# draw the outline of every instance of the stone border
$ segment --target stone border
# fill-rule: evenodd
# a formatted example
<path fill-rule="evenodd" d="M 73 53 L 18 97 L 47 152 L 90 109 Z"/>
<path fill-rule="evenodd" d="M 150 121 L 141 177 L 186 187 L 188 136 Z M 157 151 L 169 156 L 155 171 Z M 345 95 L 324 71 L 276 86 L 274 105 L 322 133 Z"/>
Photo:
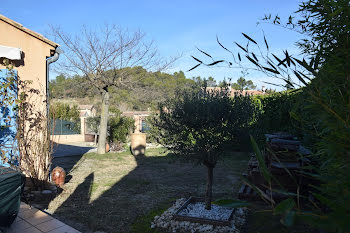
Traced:
<path fill-rule="evenodd" d="M 214 225 L 223 226 L 229 226 L 233 216 L 235 210 L 233 208 L 232 211 L 228 220 L 218 220 L 203 218 L 193 217 L 180 215 L 179 213 L 189 205 L 187 204 L 199 202 L 203 202 L 204 200 L 203 198 L 191 197 L 176 211 L 176 212 L 173 217 L 174 220 L 183 221 L 195 222 L 197 223 Z"/>
<path fill-rule="evenodd" d="M 177 199 L 173 206 L 172 206 L 167 210 L 160 216 L 156 216 L 151 224 L 151 228 L 155 228 L 162 232 L 172 232 L 183 233 L 187 232 L 196 233 L 240 233 L 240 229 L 244 224 L 246 219 L 247 209 L 245 208 L 236 208 L 229 226 L 218 226 L 207 224 L 195 223 L 187 221 L 179 221 L 172 218 L 178 210 L 185 204 L 186 200 L 185 198 L 180 198 L 182 199 Z"/>

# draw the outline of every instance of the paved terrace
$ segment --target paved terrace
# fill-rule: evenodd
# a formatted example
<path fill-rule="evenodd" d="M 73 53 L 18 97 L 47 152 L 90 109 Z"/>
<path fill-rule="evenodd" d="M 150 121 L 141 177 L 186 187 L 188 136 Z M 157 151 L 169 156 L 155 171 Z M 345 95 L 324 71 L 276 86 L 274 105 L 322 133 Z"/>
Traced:
<path fill-rule="evenodd" d="M 19 214 L 14 222 L 9 228 L 5 228 L 3 232 L 6 233 L 80 233 L 80 232 L 47 214 L 41 211 L 22 202 L 20 208 Z"/>

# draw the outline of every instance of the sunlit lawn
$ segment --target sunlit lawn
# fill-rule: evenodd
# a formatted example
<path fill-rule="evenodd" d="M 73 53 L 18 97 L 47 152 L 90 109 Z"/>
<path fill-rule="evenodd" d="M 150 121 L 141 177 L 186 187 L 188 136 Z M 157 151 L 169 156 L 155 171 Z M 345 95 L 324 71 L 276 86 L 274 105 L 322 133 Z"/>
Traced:
<path fill-rule="evenodd" d="M 55 163 L 69 169 L 70 181 L 64 185 L 64 191 L 54 200 L 50 203 L 48 211 L 60 219 L 75 227 L 83 232 L 103 231 L 108 232 L 145 232 L 149 226 L 149 219 L 161 209 L 168 208 L 176 198 L 195 196 L 203 196 L 205 192 L 207 172 L 205 166 L 196 166 L 192 163 L 181 161 L 173 155 L 168 153 L 163 149 L 148 149 L 145 157 L 134 157 L 129 152 L 117 153 L 109 153 L 105 155 L 98 155 L 94 153 L 86 154 L 81 157 L 76 157 L 57 159 Z M 217 164 L 214 173 L 214 185 L 213 190 L 214 198 L 231 198 L 236 196 L 239 183 L 239 175 L 247 169 L 248 153 L 232 153 Z M 71 170 L 66 166 L 76 164 Z"/>

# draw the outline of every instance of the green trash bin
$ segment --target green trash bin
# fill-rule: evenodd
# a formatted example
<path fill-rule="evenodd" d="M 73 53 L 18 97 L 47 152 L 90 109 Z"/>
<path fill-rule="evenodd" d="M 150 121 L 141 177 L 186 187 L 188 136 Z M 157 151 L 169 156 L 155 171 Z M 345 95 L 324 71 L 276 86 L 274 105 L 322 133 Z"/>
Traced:
<path fill-rule="evenodd" d="M 0 166 L 0 226 L 5 227 L 10 226 L 17 216 L 20 206 L 21 194 L 24 186 L 25 178 L 22 174 L 8 167 Z"/>

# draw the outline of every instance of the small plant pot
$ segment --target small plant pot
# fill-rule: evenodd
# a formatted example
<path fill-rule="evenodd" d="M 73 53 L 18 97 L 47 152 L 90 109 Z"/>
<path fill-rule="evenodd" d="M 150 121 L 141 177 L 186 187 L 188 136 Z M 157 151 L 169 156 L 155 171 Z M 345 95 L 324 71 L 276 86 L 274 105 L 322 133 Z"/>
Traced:
<path fill-rule="evenodd" d="M 57 166 L 57 167 L 54 168 L 51 173 L 51 179 L 54 183 L 56 186 L 61 187 L 64 185 L 65 181 L 66 173 L 63 168 Z"/>
<path fill-rule="evenodd" d="M 132 134 L 131 135 L 131 151 L 134 156 L 140 156 L 145 155 L 146 145 L 146 134 L 144 133 L 134 133 Z"/>

